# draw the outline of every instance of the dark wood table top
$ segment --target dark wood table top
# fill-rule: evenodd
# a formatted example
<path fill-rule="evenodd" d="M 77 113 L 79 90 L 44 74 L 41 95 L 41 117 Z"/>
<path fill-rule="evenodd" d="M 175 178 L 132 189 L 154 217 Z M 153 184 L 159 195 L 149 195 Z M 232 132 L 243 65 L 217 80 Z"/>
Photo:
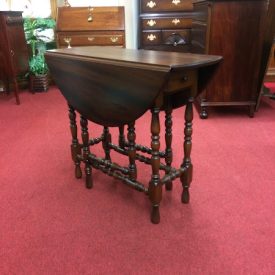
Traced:
<path fill-rule="evenodd" d="M 221 60 L 221 56 L 215 56 L 170 52 L 166 52 L 142 50 L 134 50 L 122 48 L 110 47 L 75 47 L 68 49 L 60 49 L 47 51 L 45 55 L 46 60 L 52 75 L 57 85 L 70 105 L 88 119 L 104 126 L 117 126 L 129 123 L 137 119 L 145 112 L 153 106 L 157 97 L 164 97 L 171 89 L 183 92 L 173 99 L 173 107 L 178 107 L 184 105 L 190 94 L 191 87 L 192 89 L 194 98 L 201 90 L 199 85 L 206 82 L 212 74 L 212 68 Z"/>
<path fill-rule="evenodd" d="M 117 65 L 123 63 L 123 66 L 136 67 L 145 67 L 160 71 L 170 71 L 171 69 L 176 70 L 190 68 L 195 68 L 215 64 L 220 61 L 222 57 L 218 56 L 197 54 L 185 53 L 169 52 L 161 51 L 139 50 L 112 47 L 89 46 L 85 47 L 77 47 L 53 50 L 47 51 L 47 55 L 66 55 L 71 57 L 69 58 L 88 59 L 101 63 L 102 62 Z"/>

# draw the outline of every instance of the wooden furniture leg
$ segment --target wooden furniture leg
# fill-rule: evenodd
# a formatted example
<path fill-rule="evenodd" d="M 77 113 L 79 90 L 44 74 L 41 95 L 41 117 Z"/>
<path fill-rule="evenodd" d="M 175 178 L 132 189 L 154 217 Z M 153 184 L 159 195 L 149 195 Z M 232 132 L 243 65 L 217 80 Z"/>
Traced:
<path fill-rule="evenodd" d="M 149 185 L 149 198 L 152 204 L 151 221 L 152 223 L 157 224 L 160 222 L 159 204 L 160 204 L 162 197 L 162 185 L 160 182 L 160 177 L 159 173 L 160 161 L 159 153 L 160 145 L 159 136 L 160 130 L 159 113 L 160 109 L 158 107 L 154 107 L 151 111 L 152 115 L 151 126 L 151 141 L 152 155 L 151 159 L 152 173 L 151 179 Z"/>
<path fill-rule="evenodd" d="M 110 153 L 109 143 L 111 143 L 111 135 L 109 131 L 109 128 L 104 126 L 103 135 L 103 141 L 102 143 L 105 154 L 105 159 L 110 160 L 111 160 Z"/>
<path fill-rule="evenodd" d="M 92 170 L 91 166 L 88 159 L 90 153 L 89 144 L 89 143 L 88 122 L 86 118 L 84 118 L 81 114 L 81 118 L 80 121 L 82 133 L 83 149 L 83 157 L 85 164 L 86 183 L 86 187 L 90 189 L 91 188 L 93 187 Z"/>
<path fill-rule="evenodd" d="M 170 105 L 165 111 L 165 140 L 166 144 L 165 157 L 166 166 L 171 167 L 173 155 L 172 152 L 171 144 L 172 146 L 172 109 Z M 170 181 L 168 181 L 165 186 L 166 190 L 172 190 L 173 185 L 172 184 L 172 180 Z M 169 172 L 170 171 L 166 170 L 166 174 L 169 174 Z"/>
<path fill-rule="evenodd" d="M 126 147 L 125 146 L 125 139 L 124 130 L 124 126 L 119 126 L 119 146 L 122 148 Z"/>
<path fill-rule="evenodd" d="M 80 165 L 80 161 L 77 157 L 78 154 L 81 154 L 81 148 L 77 137 L 77 133 L 76 114 L 74 108 L 70 105 L 68 105 L 69 109 L 70 128 L 71 132 L 72 140 L 71 149 L 71 153 L 72 159 L 75 165 L 75 176 L 76 178 L 80 178 L 82 177 L 82 173 Z"/>
<path fill-rule="evenodd" d="M 192 179 L 193 168 L 190 155 L 191 155 L 192 141 L 192 131 L 193 109 L 193 98 L 189 98 L 185 111 L 185 119 L 184 140 L 184 158 L 181 167 L 187 167 L 186 172 L 182 175 L 180 179 L 183 187 L 182 195 L 181 199 L 182 203 L 188 203 L 190 199 L 189 193 L 189 189 Z"/>
<path fill-rule="evenodd" d="M 129 158 L 129 178 L 134 181 L 136 180 L 137 176 L 137 170 L 135 162 L 136 156 L 136 152 L 135 141 L 136 137 L 135 130 L 135 126 L 134 128 L 135 123 L 133 122 L 128 125 L 128 134 L 127 136 L 129 144 L 128 152 Z"/>

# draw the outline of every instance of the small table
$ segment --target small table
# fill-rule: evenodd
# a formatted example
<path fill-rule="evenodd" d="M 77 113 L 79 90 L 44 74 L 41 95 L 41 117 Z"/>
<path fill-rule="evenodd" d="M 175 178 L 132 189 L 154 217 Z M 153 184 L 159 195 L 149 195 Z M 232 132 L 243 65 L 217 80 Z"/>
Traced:
<path fill-rule="evenodd" d="M 71 152 L 75 167 L 75 178 L 81 178 L 82 174 L 80 166 L 84 162 L 87 188 L 93 188 L 92 169 L 98 169 L 107 174 L 121 180 L 125 184 L 148 195 L 152 205 L 151 218 L 152 223 L 159 223 L 160 219 L 159 207 L 162 197 L 162 186 L 166 185 L 166 190 L 172 190 L 172 180 L 180 178 L 183 188 L 181 199 L 183 203 L 189 203 L 189 187 L 192 180 L 192 165 L 191 160 L 193 105 L 194 98 L 201 92 L 217 67 L 221 57 L 215 56 L 169 52 L 124 49 L 111 47 L 77 47 L 69 49 L 62 49 L 47 51 L 45 56 L 52 75 L 61 92 L 67 100 L 69 107 L 70 126 L 72 137 Z M 184 154 L 181 166 L 177 169 L 172 166 L 172 110 L 182 106 L 186 106 L 185 113 L 184 140 Z M 151 148 L 135 143 L 135 121 L 144 114 L 147 110 L 151 110 Z M 136 164 L 137 160 L 151 165 L 152 172 L 148 187 L 137 180 L 137 171 Z M 166 147 L 165 151 L 160 151 L 160 128 L 159 115 L 160 111 L 165 111 L 165 135 Z M 129 157 L 129 164 L 126 168 L 113 162 L 110 155 L 111 149 Z M 103 126 L 103 134 L 96 138 L 90 138 L 88 130 L 88 120 Z M 104 149 L 105 158 L 100 158 L 93 153 L 91 147 L 101 142 Z M 112 143 L 109 127 L 119 127 L 119 139 L 118 144 Z M 77 139 L 76 111 L 81 115 L 80 121 L 82 142 Z M 127 140 L 124 134 L 124 125 L 128 125 Z M 165 176 L 160 177 L 160 170 L 165 170 Z M 164 163 L 160 161 L 164 158 Z"/>

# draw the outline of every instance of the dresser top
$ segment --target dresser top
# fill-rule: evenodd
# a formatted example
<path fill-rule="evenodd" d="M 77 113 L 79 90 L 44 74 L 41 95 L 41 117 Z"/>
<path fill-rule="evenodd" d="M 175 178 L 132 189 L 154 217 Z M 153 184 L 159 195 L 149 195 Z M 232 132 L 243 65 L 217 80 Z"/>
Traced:
<path fill-rule="evenodd" d="M 100 47 L 93 46 L 89 47 L 77 47 L 62 49 L 51 50 L 46 52 L 46 55 L 51 56 L 57 56 L 67 58 L 72 58 L 89 61 L 97 63 L 107 63 L 111 65 L 122 65 L 125 67 L 136 67 L 159 71 L 181 70 L 187 68 L 196 68 L 218 63 L 222 58 L 221 56 L 205 55 L 186 53 L 182 53 L 161 51 L 139 50 L 121 48 L 111 47 Z"/>

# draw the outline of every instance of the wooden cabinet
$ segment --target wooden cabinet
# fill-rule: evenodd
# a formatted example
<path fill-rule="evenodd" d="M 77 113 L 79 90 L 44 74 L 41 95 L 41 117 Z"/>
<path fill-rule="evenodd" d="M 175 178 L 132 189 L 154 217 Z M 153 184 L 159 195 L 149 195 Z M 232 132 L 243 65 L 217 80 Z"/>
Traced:
<path fill-rule="evenodd" d="M 200 117 L 205 119 L 208 115 L 207 110 L 207 106 L 221 106 L 236 105 L 249 107 L 249 115 L 253 117 L 258 96 L 257 90 L 262 44 L 263 43 L 262 36 L 264 29 L 264 20 L 267 10 L 267 1 L 261 0 L 228 1 L 212 0 L 209 1 L 202 0 L 198 1 L 194 1 L 194 16 L 192 32 L 192 52 L 197 53 L 204 53 L 224 56 L 224 61 L 220 64 L 215 76 L 209 83 L 206 89 L 198 99 L 198 104 L 200 107 Z"/>
<path fill-rule="evenodd" d="M 145 0 L 140 0 L 139 4 L 139 48 L 155 50 L 159 50 L 178 51 L 178 52 L 185 51 L 185 52 L 190 50 L 190 43 L 191 41 L 190 36 L 192 25 L 192 13 L 193 7 L 192 0 L 157 0 L 153 1 Z"/>
<path fill-rule="evenodd" d="M 93 7 L 95 8 L 87 7 L 59 7 L 57 14 L 57 29 L 56 27 L 57 44 L 59 48 L 74 46 L 92 46 L 94 45 L 125 46 L 125 30 L 124 7 Z"/>
<path fill-rule="evenodd" d="M 23 26 L 22 12 L 12 11 L 0 11 L 0 78 L 3 82 L 5 86 L 5 89 L 9 92 L 10 83 L 12 82 L 15 93 L 16 99 L 17 104 L 21 103 L 20 102 L 18 94 L 18 88 L 17 77 L 25 74 L 28 70 L 28 61 L 29 59 L 27 46 L 24 33 Z"/>

